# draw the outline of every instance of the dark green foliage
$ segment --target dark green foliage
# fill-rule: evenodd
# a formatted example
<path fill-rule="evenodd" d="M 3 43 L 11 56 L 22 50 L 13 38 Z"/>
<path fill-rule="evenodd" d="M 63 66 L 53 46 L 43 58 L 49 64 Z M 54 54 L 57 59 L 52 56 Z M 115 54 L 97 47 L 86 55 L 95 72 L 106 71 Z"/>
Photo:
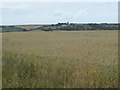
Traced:
<path fill-rule="evenodd" d="M 118 30 L 118 24 L 111 24 L 103 23 L 99 24 L 95 23 L 81 24 L 69 23 L 71 24 L 67 23 L 59 23 L 57 24 L 45 25 L 35 28 L 29 29 L 31 30 L 26 30 L 26 29 L 14 26 L 1 26 L 2 28 L 2 32 L 13 32 L 28 31 L 33 31 L 37 30 L 42 31 L 40 30 L 44 31 L 48 31 L 61 30 L 71 31 L 86 30 Z M 31 26 L 33 25 L 28 25 Z M 0 31 L 1 33 L 1 29 Z M 27 28 L 27 25 L 26 26 Z"/>
<path fill-rule="evenodd" d="M 75 24 L 73 23 L 69 24 L 63 23 L 59 23 L 54 25 L 52 24 L 53 25 L 48 25 L 47 27 L 47 25 L 44 27 L 42 27 L 42 30 L 45 31 L 59 30 L 73 31 L 82 30 L 118 30 L 118 24 L 108 24 L 104 23 L 100 24 L 93 23 L 87 24 Z"/>
<path fill-rule="evenodd" d="M 59 28 L 62 30 L 70 30 L 68 31 L 73 30 L 118 30 L 118 25 L 116 24 L 73 24 L 71 25 L 67 25 L 63 27 Z"/>

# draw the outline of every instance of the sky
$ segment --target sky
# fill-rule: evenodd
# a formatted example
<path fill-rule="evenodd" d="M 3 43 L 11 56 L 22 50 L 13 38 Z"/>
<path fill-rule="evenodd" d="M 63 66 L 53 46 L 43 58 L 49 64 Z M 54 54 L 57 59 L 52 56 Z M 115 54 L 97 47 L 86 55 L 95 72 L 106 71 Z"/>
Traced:
<path fill-rule="evenodd" d="M 79 23 L 117 23 L 118 21 L 118 2 L 4 2 L 0 4 L 0 17 L 2 17 L 2 22 L 1 20 L 0 25 L 16 25 L 33 24 L 53 24 L 61 22 Z"/>

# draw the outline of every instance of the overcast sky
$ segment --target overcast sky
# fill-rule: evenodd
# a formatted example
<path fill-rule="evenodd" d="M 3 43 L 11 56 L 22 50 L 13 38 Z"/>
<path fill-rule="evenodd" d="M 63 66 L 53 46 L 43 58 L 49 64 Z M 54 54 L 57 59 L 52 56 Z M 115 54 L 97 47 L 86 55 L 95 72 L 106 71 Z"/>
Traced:
<path fill-rule="evenodd" d="M 0 22 L 0 24 L 49 24 L 61 22 L 79 23 L 117 23 L 118 21 L 118 3 L 116 2 L 26 2 L 28 3 L 22 2 L 8 2 L 6 3 L 2 3 L 2 7 L 0 4 L 0 8 L 2 9 L 2 13 L 0 10 L 0 16 L 2 16 L 2 22 Z"/>

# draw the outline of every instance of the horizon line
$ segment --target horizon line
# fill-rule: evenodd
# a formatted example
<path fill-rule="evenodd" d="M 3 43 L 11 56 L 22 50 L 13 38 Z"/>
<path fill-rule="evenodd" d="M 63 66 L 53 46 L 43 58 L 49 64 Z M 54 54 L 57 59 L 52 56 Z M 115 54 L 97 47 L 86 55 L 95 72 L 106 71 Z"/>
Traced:
<path fill-rule="evenodd" d="M 47 23 L 49 24 L 45 23 L 47 24 L 38 23 L 32 24 L 33 23 L 29 24 L 0 24 L 0 26 L 15 26 L 19 25 L 17 26 L 28 25 L 52 25 L 53 24 L 54 25 L 60 23 L 68 23 L 66 22 L 59 22 L 57 23 Z M 70 22 L 72 23 L 69 22 L 69 24 L 119 24 L 119 22 L 113 22 L 109 23 L 103 22 L 99 23 L 95 22 L 89 23 L 74 23 Z"/>

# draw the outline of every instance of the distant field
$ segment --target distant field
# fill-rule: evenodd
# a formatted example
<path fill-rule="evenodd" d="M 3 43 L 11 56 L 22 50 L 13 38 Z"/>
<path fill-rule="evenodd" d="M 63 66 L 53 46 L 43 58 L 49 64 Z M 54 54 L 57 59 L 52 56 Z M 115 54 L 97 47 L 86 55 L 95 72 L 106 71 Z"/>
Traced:
<path fill-rule="evenodd" d="M 2 28 L 0 28 L 0 32 L 2 32 Z"/>
<path fill-rule="evenodd" d="M 21 28 L 28 30 L 33 29 L 40 27 L 42 27 L 42 25 L 40 26 L 39 24 L 38 26 L 36 25 L 34 26 L 33 24 L 32 26 L 28 25 L 29 26 L 25 25 L 27 26 L 15 26 Z"/>
<path fill-rule="evenodd" d="M 118 32 L 117 30 L 113 31 L 106 31 L 61 31 L 43 32 L 45 31 L 37 32 L 15 32 L 3 33 L 3 38 L 2 36 L 3 42 L 3 73 L 3 77 L 2 84 L 3 88 L 116 88 L 118 84 Z"/>

